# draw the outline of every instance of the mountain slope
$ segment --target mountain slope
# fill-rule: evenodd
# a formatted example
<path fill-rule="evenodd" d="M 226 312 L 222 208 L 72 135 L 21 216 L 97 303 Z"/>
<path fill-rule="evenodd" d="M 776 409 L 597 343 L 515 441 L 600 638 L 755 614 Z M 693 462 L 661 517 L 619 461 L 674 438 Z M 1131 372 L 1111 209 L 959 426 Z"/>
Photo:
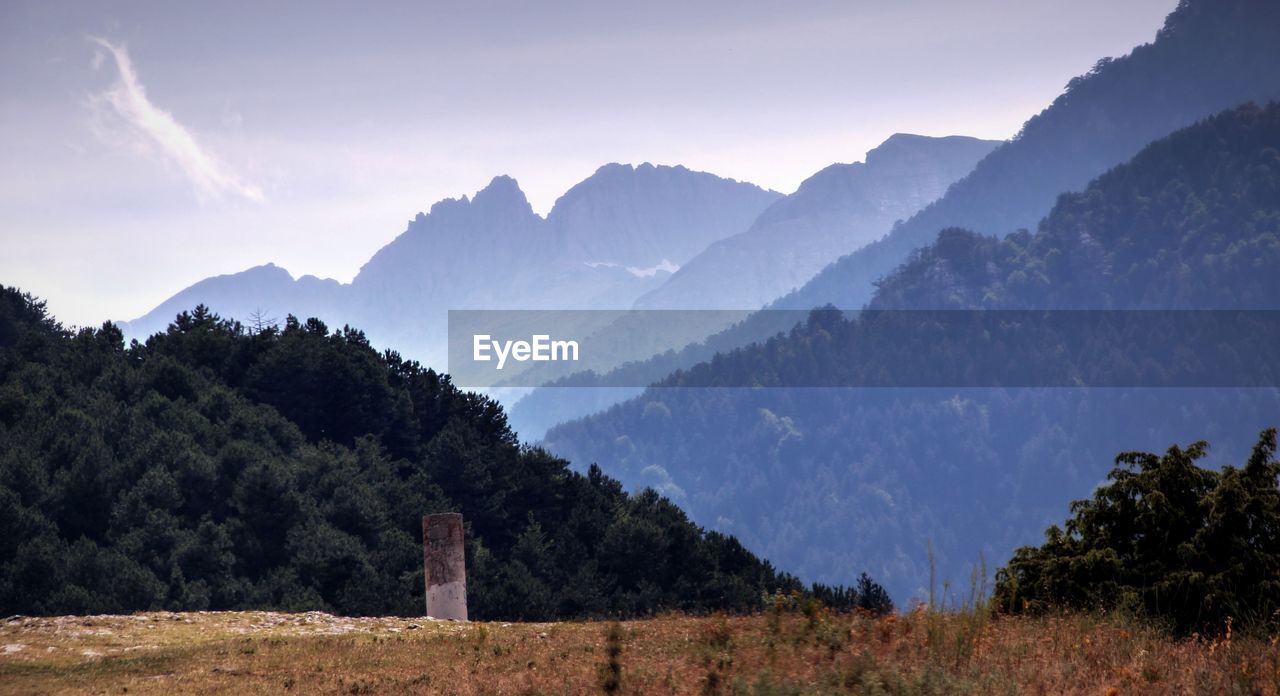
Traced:
<path fill-rule="evenodd" d="M 804 283 L 832 260 L 887 233 L 895 222 L 910 216 L 944 193 L 949 185 L 971 170 L 998 143 L 960 136 L 937 138 L 897 133 L 867 154 L 864 163 L 830 165 L 803 182 L 796 192 L 770 206 L 744 231 L 715 243 L 678 270 L 665 283 L 637 300 L 637 309 L 754 309 Z"/>
<path fill-rule="evenodd" d="M 1206 116 L 1251 100 L 1261 102 L 1280 97 L 1280 41 L 1280 5 L 1270 0 L 1184 0 L 1168 18 L 1153 43 L 1140 46 L 1122 58 L 1100 60 L 1088 74 L 1072 80 L 1065 92 L 1040 114 L 1028 120 L 1017 137 L 993 151 L 941 198 L 885 237 L 833 263 L 803 287 L 775 302 L 777 308 L 806 309 L 830 303 L 842 308 L 858 309 L 872 296 L 873 283 L 903 261 L 911 250 L 927 244 L 941 228 L 956 226 L 998 236 L 1035 225 L 1062 192 L 1077 190 L 1108 168 L 1125 161 L 1146 144 Z"/>
<path fill-rule="evenodd" d="M 604 165 L 589 178 L 569 189 L 556 203 L 546 219 L 555 237 L 554 245 L 566 258 L 598 264 L 606 264 L 648 272 L 659 269 L 669 272 L 681 266 L 712 243 L 744 230 L 759 212 L 780 198 L 780 194 L 679 166 L 657 166 L 647 163 L 637 166 L 615 164 Z"/>
<path fill-rule="evenodd" d="M 934 243 L 913 253 L 907 262 L 880 282 L 871 309 L 969 308 L 1020 309 L 1280 308 L 1280 188 L 1280 102 L 1263 107 L 1250 104 L 1222 113 L 1174 134 L 1137 154 L 1130 162 L 1108 171 L 1079 193 L 1064 194 L 1034 235 L 1022 232 L 1000 239 L 957 229 L 943 230 Z"/>
<path fill-rule="evenodd" d="M 735 376 L 751 373 L 767 386 L 771 375 L 839 373 L 857 332 L 835 331 L 817 316 L 787 336 L 718 357 L 599 415 L 553 428 L 545 440 L 551 450 L 580 462 L 596 462 L 628 485 L 653 485 L 684 505 L 696 521 L 740 537 L 745 544 L 817 580 L 846 578 L 854 558 L 870 567 L 897 596 L 924 596 L 929 568 L 924 549 L 932 545 L 942 577 L 962 578 L 979 551 L 996 564 L 1014 547 L 1031 542 L 1071 499 L 1081 497 L 1106 474 L 1102 466 L 1115 450 L 1160 449 L 1194 431 L 1225 445 L 1222 455 L 1237 460 L 1280 410 L 1280 392 L 1274 389 L 746 389 L 698 387 L 742 381 Z M 1235 109 L 1159 141 L 1079 194 L 1064 196 L 1034 235 L 1022 233 L 1000 240 L 953 228 L 883 281 L 871 307 L 1095 308 L 1220 307 L 1280 308 L 1280 122 L 1280 105 Z M 859 369 L 905 364 L 900 345 L 860 358 Z M 962 351 L 937 359 L 966 364 Z"/>

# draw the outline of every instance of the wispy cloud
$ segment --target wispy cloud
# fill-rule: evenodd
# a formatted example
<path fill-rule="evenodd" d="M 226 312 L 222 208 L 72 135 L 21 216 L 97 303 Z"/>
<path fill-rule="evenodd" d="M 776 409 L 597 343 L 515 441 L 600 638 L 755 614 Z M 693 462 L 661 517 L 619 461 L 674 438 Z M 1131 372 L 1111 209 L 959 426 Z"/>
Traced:
<path fill-rule="evenodd" d="M 92 96 L 91 103 L 100 107 L 105 106 L 126 122 L 135 135 L 176 163 L 191 181 L 201 195 L 216 198 L 231 195 L 257 202 L 265 200 L 261 188 L 242 178 L 229 166 L 201 145 L 191 131 L 179 123 L 170 113 L 159 108 L 149 100 L 134 68 L 126 48 L 97 37 L 89 37 L 91 41 L 103 48 L 115 62 L 120 78 L 108 90 Z M 95 69 L 102 63 L 98 55 L 94 61 Z"/>

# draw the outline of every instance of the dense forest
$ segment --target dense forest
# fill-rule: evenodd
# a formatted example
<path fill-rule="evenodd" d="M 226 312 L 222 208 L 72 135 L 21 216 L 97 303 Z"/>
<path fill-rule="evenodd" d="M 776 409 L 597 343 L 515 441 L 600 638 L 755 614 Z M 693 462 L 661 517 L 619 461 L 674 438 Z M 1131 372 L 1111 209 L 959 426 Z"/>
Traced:
<path fill-rule="evenodd" d="M 466 519 L 470 610 L 476 618 L 532 619 L 645 614 L 664 609 L 741 611 L 756 608 L 767 592 L 809 592 L 832 606 L 889 609 L 887 595 L 867 578 L 859 588 L 806 587 L 744 549 L 735 539 L 694 526 L 677 506 L 649 490 L 632 495 L 593 466 L 583 475 L 541 450 L 519 445 L 496 402 L 456 389 L 447 377 L 372 347 L 357 329 L 330 330 L 316 319 L 246 327 L 198 307 L 143 344 L 126 345 L 115 325 L 69 331 L 49 316 L 43 303 L 13 288 L 0 288 L 0 612 L 38 614 L 248 608 L 314 609 L 361 615 L 420 615 L 423 610 L 421 515 L 438 511 L 461 511 Z"/>
<path fill-rule="evenodd" d="M 872 375 L 924 363 L 1001 367 L 988 342 L 926 345 L 920 355 L 901 342 L 862 343 L 846 318 L 821 314 L 795 331 L 674 375 L 661 387 L 593 417 L 558 426 L 546 435 L 549 449 L 574 461 L 594 461 L 628 485 L 651 485 L 674 499 L 698 522 L 733 535 L 780 563 L 821 581 L 836 582 L 851 559 L 859 559 L 896 597 L 926 596 L 929 571 L 927 550 L 931 544 L 942 577 L 962 578 L 981 552 L 990 561 L 1034 540 L 1069 500 L 1090 491 L 1106 474 L 1097 466 L 1118 451 L 1162 448 L 1191 432 L 1219 444 L 1218 454 L 1238 461 L 1258 431 L 1275 424 L 1280 394 L 1275 388 L 1223 389 L 1027 389 L 957 388 L 953 382 L 915 389 L 782 388 L 703 388 L 710 385 L 829 384 L 815 379 L 854 371 Z M 871 308 L 1028 309 L 1276 308 L 1280 293 L 1280 106 L 1245 106 L 1220 114 L 1155 143 L 1078 194 L 1065 195 L 1036 232 L 1000 239 L 949 229 L 882 281 Z M 1106 355 L 1096 355 L 1094 365 L 1107 366 Z"/>

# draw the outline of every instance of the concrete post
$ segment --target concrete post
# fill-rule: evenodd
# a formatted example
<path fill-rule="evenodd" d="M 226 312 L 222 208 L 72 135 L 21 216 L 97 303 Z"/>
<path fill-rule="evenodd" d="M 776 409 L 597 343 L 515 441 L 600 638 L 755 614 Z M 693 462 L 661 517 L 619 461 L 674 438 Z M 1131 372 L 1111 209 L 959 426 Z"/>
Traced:
<path fill-rule="evenodd" d="M 467 620 L 465 561 L 462 514 L 458 513 L 429 514 L 423 518 L 424 562 L 426 590 L 426 611 L 428 616 L 436 619 Z"/>

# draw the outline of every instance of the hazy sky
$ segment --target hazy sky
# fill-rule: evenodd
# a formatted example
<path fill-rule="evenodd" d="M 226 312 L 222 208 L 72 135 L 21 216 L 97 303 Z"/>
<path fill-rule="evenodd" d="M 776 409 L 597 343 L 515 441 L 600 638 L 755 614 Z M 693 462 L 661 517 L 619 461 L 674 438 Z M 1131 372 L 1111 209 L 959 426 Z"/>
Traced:
<path fill-rule="evenodd" d="M 1120 55 L 1151 38 L 1177 0 L 926 0 L 760 3 L 747 1 L 322 3 L 0 2 L 0 281 L 45 297 L 58 318 L 75 325 L 134 318 L 197 279 L 273 261 L 293 272 L 350 280 L 372 253 L 403 230 L 407 220 L 439 199 L 473 193 L 497 173 L 515 176 L 538 212 L 545 214 L 559 194 L 606 162 L 680 164 L 787 192 L 829 162 L 854 161 L 893 132 L 1007 138 L 1100 57 Z"/>

